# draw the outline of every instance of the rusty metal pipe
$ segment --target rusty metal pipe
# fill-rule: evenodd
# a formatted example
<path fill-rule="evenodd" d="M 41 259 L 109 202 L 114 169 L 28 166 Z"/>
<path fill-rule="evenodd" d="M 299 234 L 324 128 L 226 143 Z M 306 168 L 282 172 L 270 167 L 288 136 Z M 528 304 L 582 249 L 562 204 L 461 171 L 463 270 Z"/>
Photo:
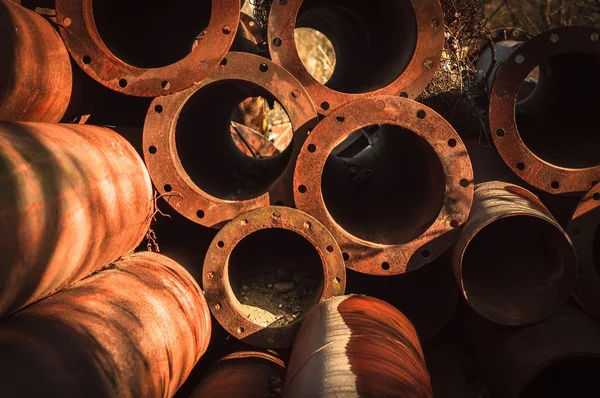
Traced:
<path fill-rule="evenodd" d="M 311 0 L 289 0 L 272 2 L 268 26 L 268 38 L 270 54 L 273 60 L 291 72 L 306 88 L 320 113 L 326 114 L 352 100 L 377 95 L 399 95 L 415 98 L 423 91 L 437 69 L 442 52 L 444 40 L 444 25 L 442 9 L 439 0 L 376 0 L 368 2 L 351 2 L 340 0 L 315 1 Z M 303 65 L 297 50 L 294 34 L 296 28 L 311 28 L 321 32 L 333 43 L 337 61 L 333 74 L 326 84 L 321 84 L 312 77 Z"/>
<path fill-rule="evenodd" d="M 67 109 L 71 97 L 72 85 L 72 72 L 69 56 L 60 36 L 45 18 L 9 0 L 1 0 L 0 5 L 0 121 L 51 122 L 59 122 Z"/>
<path fill-rule="evenodd" d="M 228 355 L 220 360 L 206 373 L 204 378 L 191 394 L 189 398 L 210 398 L 233 397 L 261 398 L 270 397 L 280 397 L 285 377 L 285 365 L 281 359 L 271 353 L 254 351 L 242 351 Z"/>
<path fill-rule="evenodd" d="M 159 192 L 167 195 L 169 204 L 187 218 L 199 224 L 212 227 L 218 226 L 244 212 L 273 204 L 293 205 L 292 182 L 295 159 L 310 128 L 316 123 L 317 115 L 306 92 L 293 76 L 276 64 L 264 58 L 251 54 L 230 52 L 216 71 L 201 83 L 187 90 L 154 100 L 148 112 L 144 129 L 144 156 L 152 179 Z M 231 135 L 231 116 L 237 105 L 247 98 L 259 96 L 275 99 L 280 103 L 291 121 L 294 137 L 289 147 L 279 155 L 263 159 L 250 158 L 238 150 Z"/>
<path fill-rule="evenodd" d="M 364 396 L 372 397 L 397 396 L 402 397 L 433 398 L 429 376 L 417 334 L 409 320 L 400 312 L 389 304 L 371 297 L 351 295 L 333 298 L 318 305 L 307 314 L 294 345 L 287 372 L 283 396 L 287 398 L 298 397 Z"/>
<path fill-rule="evenodd" d="M 342 250 L 348 268 L 364 273 L 379 275 L 395 275 L 416 269 L 432 261 L 448 248 L 456 236 L 456 228 L 466 221 L 471 207 L 473 191 L 473 172 L 468 154 L 461 139 L 448 122 L 432 110 L 414 101 L 392 96 L 383 96 L 357 100 L 345 105 L 323 119 L 308 137 L 297 160 L 294 178 L 294 194 L 297 208 L 315 217 L 331 231 Z M 350 159 L 332 155 L 340 144 L 355 131 L 373 125 L 382 125 L 380 137 L 372 148 Z"/>
<path fill-rule="evenodd" d="M 472 212 L 453 248 L 453 270 L 464 297 L 470 306 L 483 317 L 498 323 L 515 326 L 535 323 L 551 315 L 556 308 L 567 300 L 574 286 L 577 267 L 577 261 L 570 238 L 536 196 L 522 187 L 502 182 L 495 181 L 476 185 Z"/>
<path fill-rule="evenodd" d="M 172 397 L 207 348 L 211 331 L 210 315 L 203 294 L 195 281 L 180 265 L 166 257 L 155 253 L 145 252 L 127 256 L 110 267 L 47 298 L 0 322 L 0 396 L 11 397 L 21 396 L 68 397 Z"/>
<path fill-rule="evenodd" d="M 346 283 L 345 267 L 341 252 L 332 235 L 316 220 L 307 214 L 291 208 L 273 206 L 250 211 L 235 218 L 217 234 L 206 255 L 202 279 L 207 301 L 215 318 L 233 336 L 250 344 L 267 348 L 283 348 L 291 345 L 305 313 L 316 304 L 328 298 L 343 294 Z"/>
<path fill-rule="evenodd" d="M 545 32 L 506 52 L 494 78 L 489 107 L 492 136 L 500 154 L 508 166 L 522 179 L 537 188 L 550 193 L 586 192 L 595 182 L 600 180 L 600 137 L 597 133 L 598 118 L 597 109 L 600 104 L 596 94 L 600 89 L 600 80 L 594 71 L 600 68 L 600 48 L 597 44 L 600 36 L 598 29 L 582 27 L 564 27 Z M 539 65 L 539 79 L 532 93 L 521 100 L 524 80 Z"/>
<path fill-rule="evenodd" d="M 140 157 L 127 141 L 110 129 L 92 126 L 32 123 L 0 123 L 0 237 L 0 315 L 9 314 L 87 276 L 134 249 L 146 234 L 152 216 L 153 200 L 151 181 Z"/>
<path fill-rule="evenodd" d="M 117 0 L 94 1 L 90 0 L 56 0 L 57 20 L 66 45 L 73 58 L 86 73 L 103 85 L 125 94 L 146 97 L 153 97 L 175 93 L 188 88 L 206 78 L 218 65 L 232 45 L 240 20 L 240 0 L 216 0 L 196 2 L 179 2 L 166 7 L 162 1 L 135 0 L 124 2 Z"/>

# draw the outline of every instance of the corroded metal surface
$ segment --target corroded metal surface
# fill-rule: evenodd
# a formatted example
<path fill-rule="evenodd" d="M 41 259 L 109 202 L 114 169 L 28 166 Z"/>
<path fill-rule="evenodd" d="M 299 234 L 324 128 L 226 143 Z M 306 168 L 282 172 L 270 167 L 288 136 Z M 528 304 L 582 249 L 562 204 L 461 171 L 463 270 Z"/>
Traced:
<path fill-rule="evenodd" d="M 432 261 L 448 248 L 456 237 L 456 228 L 466 222 L 471 206 L 473 194 L 473 172 L 468 154 L 461 139 L 448 122 L 432 110 L 412 100 L 389 96 L 356 100 L 338 109 L 323 119 L 308 137 L 297 160 L 294 179 L 295 206 L 316 218 L 331 231 L 345 256 L 347 267 L 363 273 L 379 275 L 395 275 L 416 269 Z M 353 132 L 371 125 L 388 125 L 391 130 L 372 153 L 346 161 L 331 155 L 337 145 Z M 350 201 L 357 201 L 352 211 L 348 211 Z"/>
<path fill-rule="evenodd" d="M 144 157 L 153 181 L 159 192 L 167 194 L 169 204 L 188 219 L 205 226 L 217 226 L 246 211 L 278 203 L 293 205 L 292 182 L 295 159 L 309 130 L 316 122 L 317 115 L 306 92 L 293 76 L 279 66 L 264 58 L 250 54 L 233 52 L 228 54 L 223 64 L 201 83 L 189 89 L 173 95 L 157 98 L 150 107 L 144 128 Z M 236 148 L 230 133 L 230 122 L 232 109 L 245 99 L 254 96 L 273 97 L 282 105 L 290 119 L 294 133 L 293 143 L 281 155 L 268 159 L 250 159 Z"/>
<path fill-rule="evenodd" d="M 8 0 L 1 0 L 0 5 L 0 121 L 51 122 L 60 121 L 69 104 L 72 88 L 72 72 L 69 56 L 60 36 L 48 21 L 38 14 Z"/>
<path fill-rule="evenodd" d="M 143 162 L 130 143 L 108 128 L 89 126 L 34 123 L 0 123 L 0 237 L 0 315 L 13 312 L 83 278 L 134 249 L 144 237 L 152 216 L 152 185 Z"/>
<path fill-rule="evenodd" d="M 182 26 L 182 20 L 193 16 L 197 19 L 209 17 L 208 25 L 204 31 L 186 32 L 192 36 L 185 38 L 184 43 L 170 43 L 167 49 L 189 45 L 188 53 L 183 52 L 176 62 L 167 62 L 167 65 L 156 67 L 137 67 L 136 62 L 128 63 L 121 58 L 128 55 L 125 51 L 120 58 L 111 51 L 108 40 L 99 30 L 95 6 L 92 0 L 56 0 L 57 20 L 66 45 L 73 58 L 85 72 L 100 83 L 112 89 L 129 95 L 153 97 L 175 93 L 188 88 L 206 78 L 223 58 L 232 45 L 240 19 L 240 0 L 211 0 L 209 10 L 202 10 L 206 15 L 195 15 L 193 10 L 182 10 L 183 15 L 161 15 L 167 12 L 161 2 L 146 2 L 130 3 L 127 7 L 139 7 L 135 19 L 142 20 L 147 17 L 148 37 L 137 38 L 147 46 L 160 44 L 165 47 L 163 42 L 170 39 L 158 36 L 151 42 L 150 33 L 160 31 L 162 25 L 177 26 L 164 31 L 165 36 L 171 32 L 190 30 Z M 104 13 L 113 15 L 108 19 L 112 29 L 124 29 L 118 40 L 122 41 L 134 35 L 139 36 L 141 31 L 130 32 L 127 28 L 133 21 L 123 21 L 120 8 L 127 6 L 114 2 L 113 9 Z M 199 36 L 192 46 L 194 34 Z"/>
<path fill-rule="evenodd" d="M 494 142 L 506 164 L 522 179 L 536 188 L 552 193 L 585 192 L 600 178 L 600 163 L 595 155 L 598 151 L 598 144 L 593 137 L 598 137 L 598 122 L 595 118 L 597 105 L 593 96 L 582 94 L 586 89 L 593 94 L 599 85 L 596 79 L 581 80 L 580 76 L 587 73 L 584 68 L 596 71 L 600 52 L 598 41 L 599 33 L 597 29 L 581 27 L 564 27 L 545 32 L 524 43 L 506 59 L 497 72 L 490 97 L 490 125 Z M 531 71 L 540 64 L 540 78 L 536 89 L 526 101 L 516 104 L 522 83 Z M 523 134 L 527 128 L 527 140 Z M 543 64 L 552 59 L 550 64 Z"/>
<path fill-rule="evenodd" d="M 371 297 L 354 295 L 333 298 L 318 305 L 307 314 L 292 351 L 284 389 L 284 397 L 322 397 L 343 396 L 366 397 L 397 397 L 432 398 L 433 394 L 418 336 L 409 320 L 391 305 Z"/>
<path fill-rule="evenodd" d="M 269 18 L 268 33 L 269 50 L 273 61 L 288 69 L 306 88 L 319 112 L 326 114 L 352 100 L 368 96 L 383 95 L 399 95 L 415 98 L 421 93 L 437 70 L 444 43 L 444 22 L 442 9 L 438 0 L 404 0 L 363 2 L 289 0 L 273 2 Z M 313 28 L 325 34 L 332 41 L 336 54 L 337 63 L 333 76 L 325 85 L 319 83 L 309 73 L 303 65 L 297 51 L 294 35 L 295 28 Z"/>
<path fill-rule="evenodd" d="M 453 270 L 464 297 L 471 307 L 485 318 L 498 323 L 515 326 L 535 323 L 551 315 L 559 305 L 567 300 L 573 288 L 576 277 L 577 261 L 570 238 L 536 196 L 522 187 L 502 182 L 495 181 L 476 185 L 472 213 L 453 248 Z"/>
<path fill-rule="evenodd" d="M 280 397 L 285 375 L 285 365 L 281 359 L 272 354 L 265 352 L 243 351 L 226 356 L 216 363 L 206 374 L 204 378 L 191 394 L 189 398 L 219 398 L 226 397 L 271 398 Z"/>
<path fill-rule="evenodd" d="M 172 397 L 208 346 L 211 330 L 211 319 L 203 294 L 195 281 L 180 265 L 166 257 L 155 253 L 145 252 L 128 256 L 106 269 L 51 296 L 0 322 L 0 395 L 4 397 L 28 396 L 63 397 Z"/>
<path fill-rule="evenodd" d="M 576 295 L 580 303 L 587 313 L 591 314 L 595 319 L 600 319 L 600 267 L 599 263 L 600 249 L 600 233 L 597 232 L 600 225 L 600 185 L 595 185 L 580 201 L 572 216 L 567 228 L 569 235 L 573 241 L 578 256 L 579 268 L 578 278 L 576 286 Z"/>
<path fill-rule="evenodd" d="M 310 299 L 309 307 L 331 297 L 343 294 L 346 286 L 346 277 L 343 258 L 338 246 L 333 237 L 318 221 L 303 212 L 285 207 L 271 206 L 244 213 L 231 221 L 217 234 L 206 255 L 203 270 L 203 285 L 208 303 L 214 316 L 221 325 L 235 337 L 253 345 L 271 348 L 287 347 L 292 344 L 303 317 L 303 313 L 291 323 L 275 326 L 264 326 L 250 319 L 245 314 L 233 288 L 242 284 L 233 274 L 231 258 L 233 252 L 243 239 L 265 230 L 277 232 L 290 231 L 305 239 L 315 249 L 319 259 L 319 281 Z M 281 249 L 291 255 L 289 259 L 283 259 L 281 263 L 292 263 L 296 260 L 295 266 L 301 269 L 310 266 L 302 261 L 302 257 L 295 259 L 291 239 L 288 246 L 282 241 Z M 275 248 L 267 246 L 256 246 L 255 251 L 272 253 Z M 245 267 L 250 265 L 252 258 L 245 258 L 246 264 L 240 264 Z M 273 264 L 273 272 L 282 264 Z"/>

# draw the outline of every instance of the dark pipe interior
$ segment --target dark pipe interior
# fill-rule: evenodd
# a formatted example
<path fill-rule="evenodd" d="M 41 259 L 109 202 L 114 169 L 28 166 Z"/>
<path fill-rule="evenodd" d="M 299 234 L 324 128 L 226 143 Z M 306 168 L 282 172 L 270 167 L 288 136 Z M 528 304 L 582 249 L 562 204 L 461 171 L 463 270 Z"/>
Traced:
<path fill-rule="evenodd" d="M 600 142 L 598 109 L 600 109 L 600 77 L 597 72 L 600 68 L 600 57 L 583 53 L 568 53 L 552 57 L 539 65 L 539 80 L 532 94 L 525 100 L 518 103 L 516 109 L 516 119 L 519 133 L 527 147 L 540 158 L 554 165 L 572 168 L 584 168 L 600 164 Z"/>
<path fill-rule="evenodd" d="M 275 228 L 260 230 L 251 234 L 238 243 L 231 254 L 228 265 L 229 281 L 236 299 L 240 302 L 243 313 L 250 321 L 267 326 L 282 326 L 293 322 L 319 301 L 323 286 L 323 267 L 320 255 L 312 244 L 302 236 L 290 230 Z M 280 284 L 293 284 L 293 288 L 286 292 L 278 291 Z"/>
<path fill-rule="evenodd" d="M 273 97 L 258 86 L 242 81 L 222 81 L 210 84 L 199 90 L 184 105 L 177 123 L 176 132 L 177 151 L 183 167 L 195 184 L 206 192 L 216 197 L 227 200 L 248 200 L 266 193 L 277 181 L 285 170 L 291 158 L 291 145 L 282 153 L 273 157 L 260 159 L 246 156 L 237 147 L 232 139 L 230 127 L 232 115 L 241 101 L 249 97 Z"/>
<path fill-rule="evenodd" d="M 418 32 L 416 16 L 409 0 L 375 0 L 367 1 L 327 0 L 304 0 L 300 9 L 296 23 L 296 28 L 310 28 L 320 31 L 329 38 L 335 50 L 336 58 L 336 66 L 333 74 L 326 84 L 328 88 L 347 93 L 362 93 L 372 91 L 387 86 L 399 77 L 409 64 L 415 51 Z"/>
<path fill-rule="evenodd" d="M 594 234 L 593 244 L 592 248 L 593 264 L 598 275 L 600 276 L 600 224 L 596 229 L 595 233 Z M 600 307 L 600 303 L 598 303 L 599 309 Z"/>
<path fill-rule="evenodd" d="M 416 134 L 399 126 L 385 125 L 381 127 L 380 136 L 369 149 L 350 159 L 346 159 L 330 155 L 325 165 L 322 178 L 322 186 L 323 198 L 328 211 L 338 224 L 348 232 L 359 238 L 383 244 L 399 244 L 411 241 L 419 236 L 430 227 L 437 217 L 442 207 L 444 199 L 446 178 L 442 164 L 431 146 L 422 138 Z"/>
<path fill-rule="evenodd" d="M 94 0 L 93 5 L 94 18 L 98 32 L 104 43 L 113 54 L 124 62 L 133 66 L 144 68 L 152 68 L 161 67 L 172 64 L 186 57 L 191 51 L 196 38 L 208 27 L 211 14 L 211 1 L 181 1 L 167 2 L 160 0 Z"/>
<path fill-rule="evenodd" d="M 585 398 L 600 397 L 600 380 L 598 376 L 600 373 L 600 358 L 582 357 L 574 357 L 560 360 L 552 364 L 540 372 L 527 386 L 520 398 L 563 398 L 567 397 L 572 398 Z"/>
<path fill-rule="evenodd" d="M 571 269 L 575 260 L 573 252 L 569 242 L 555 226 L 537 217 L 523 216 L 512 216 L 495 221 L 483 228 L 471 241 L 466 248 L 462 262 L 462 275 L 465 291 L 471 303 L 481 312 L 490 316 L 520 320 L 535 317 L 558 304 L 557 300 L 563 297 L 567 270 Z"/>

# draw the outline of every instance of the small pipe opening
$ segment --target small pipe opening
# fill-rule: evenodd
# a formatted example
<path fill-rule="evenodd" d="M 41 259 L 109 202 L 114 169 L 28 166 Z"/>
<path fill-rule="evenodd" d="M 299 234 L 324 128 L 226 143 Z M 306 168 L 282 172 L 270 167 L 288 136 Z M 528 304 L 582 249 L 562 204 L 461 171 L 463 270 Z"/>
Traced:
<path fill-rule="evenodd" d="M 351 158 L 343 158 L 333 154 L 342 153 L 336 148 L 326 162 L 322 177 L 322 189 L 324 202 L 333 219 L 348 232 L 361 239 L 383 244 L 399 244 L 409 242 L 423 234 L 436 220 L 442 208 L 445 194 L 446 178 L 440 159 L 428 142 L 413 132 L 399 126 L 382 125 L 377 139 L 373 141 L 371 146 Z M 339 146 L 346 148 L 346 144 L 342 142 Z M 372 130 L 374 126 L 368 126 L 366 130 Z"/>
<path fill-rule="evenodd" d="M 166 3 L 158 0 L 93 0 L 93 12 L 95 24 L 102 41 L 115 56 L 127 64 L 141 68 L 157 68 L 172 64 L 186 57 L 192 50 L 196 42 L 200 40 L 209 24 L 211 13 L 211 1 L 183 1 Z"/>
<path fill-rule="evenodd" d="M 600 106 L 600 98 L 597 94 L 600 90 L 600 78 L 596 72 L 600 67 L 600 56 L 578 52 L 573 52 L 552 57 L 539 64 L 539 79 L 532 92 L 523 100 L 516 104 L 516 119 L 519 133 L 525 145 L 538 157 L 556 166 L 574 168 L 584 168 L 600 165 L 600 134 L 598 134 L 598 118 L 597 113 Z M 521 89 L 526 88 L 526 81 Z"/>
<path fill-rule="evenodd" d="M 323 287 L 323 264 L 316 248 L 304 237 L 292 231 L 278 228 L 271 228 L 257 231 L 249 235 L 239 242 L 232 252 L 228 264 L 229 281 L 236 299 L 240 304 L 242 314 L 249 320 L 264 327 L 281 327 L 292 323 L 301 317 L 319 301 Z"/>
<path fill-rule="evenodd" d="M 177 153 L 186 172 L 197 186 L 211 195 L 224 200 L 247 200 L 258 197 L 267 192 L 279 179 L 289 164 L 291 157 L 291 144 L 281 153 L 273 156 L 259 157 L 249 156 L 241 151 L 232 136 L 232 119 L 239 110 L 238 105 L 249 97 L 262 97 L 274 102 L 272 95 L 260 87 L 251 83 L 242 81 L 219 81 L 208 85 L 197 91 L 187 102 L 182 109 L 176 127 L 176 137 Z"/>
<path fill-rule="evenodd" d="M 509 318 L 522 323 L 547 314 L 565 298 L 565 291 L 570 289 L 570 270 L 574 268 L 575 258 L 569 242 L 558 228 L 548 222 L 536 217 L 526 216 L 511 216 L 495 221 L 483 228 L 469 243 L 464 253 L 462 261 L 462 278 L 465 292 L 471 304 L 480 312 L 494 319 L 504 319 Z"/>
<path fill-rule="evenodd" d="M 600 373 L 600 358 L 586 357 L 580 356 L 563 359 L 553 363 L 544 369 L 535 377 L 529 383 L 521 396 L 523 398 L 536 398 L 540 397 L 549 398 L 559 398 L 570 397 L 575 398 L 600 397 L 600 380 L 597 378 Z"/>
<path fill-rule="evenodd" d="M 319 32 L 326 37 L 333 47 L 337 61 L 331 76 L 327 81 L 326 86 L 334 90 L 347 93 L 365 93 L 387 86 L 398 78 L 408 66 L 415 52 L 418 33 L 417 19 L 410 0 L 374 0 L 367 2 L 350 2 L 346 0 L 304 0 L 298 14 L 295 28 L 310 28 Z"/>

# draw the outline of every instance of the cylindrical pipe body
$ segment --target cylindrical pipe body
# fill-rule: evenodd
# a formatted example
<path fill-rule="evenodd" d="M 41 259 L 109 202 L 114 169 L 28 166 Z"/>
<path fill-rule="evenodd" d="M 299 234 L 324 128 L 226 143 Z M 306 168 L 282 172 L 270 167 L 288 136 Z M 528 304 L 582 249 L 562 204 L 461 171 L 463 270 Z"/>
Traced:
<path fill-rule="evenodd" d="M 59 35 L 54 29 L 50 22 L 40 15 L 17 4 L 10 0 L 1 0 L 0 5 L 0 121 L 49 122 L 59 122 L 66 111 L 71 97 L 72 85 L 72 73 L 69 55 Z"/>
<path fill-rule="evenodd" d="M 318 305 L 307 314 L 296 340 L 289 363 L 284 390 L 284 398 L 347 396 L 433 398 L 430 381 L 417 334 L 409 320 L 391 305 L 372 297 L 351 295 L 333 298 Z"/>
<path fill-rule="evenodd" d="M 32 123 L 0 123 L 0 237 L 0 315 L 11 313 L 87 276 L 133 250 L 145 236 L 152 216 L 153 200 L 151 181 L 140 157 L 127 141 L 110 129 L 92 126 Z"/>
<path fill-rule="evenodd" d="M 537 322 L 549 316 L 557 307 L 568 299 L 575 282 L 577 266 L 576 256 L 570 238 L 536 196 L 522 187 L 502 182 L 494 181 L 476 185 L 472 212 L 453 248 L 452 259 L 454 273 L 464 297 L 473 309 L 492 321 L 508 325 L 522 325 Z"/>
<path fill-rule="evenodd" d="M 194 279 L 178 264 L 166 257 L 155 253 L 144 252 L 134 254 L 116 262 L 112 266 L 45 299 L 12 316 L 5 318 L 0 324 L 0 396 L 9 397 L 156 397 L 172 397 L 207 347 L 211 333 L 210 314 L 202 293 Z"/>
<path fill-rule="evenodd" d="M 221 359 L 206 373 L 204 378 L 191 394 L 189 398 L 211 398 L 234 397 L 260 398 L 271 397 L 280 397 L 285 377 L 285 365 L 282 360 L 272 354 L 264 352 L 243 351 L 231 354 Z"/>

